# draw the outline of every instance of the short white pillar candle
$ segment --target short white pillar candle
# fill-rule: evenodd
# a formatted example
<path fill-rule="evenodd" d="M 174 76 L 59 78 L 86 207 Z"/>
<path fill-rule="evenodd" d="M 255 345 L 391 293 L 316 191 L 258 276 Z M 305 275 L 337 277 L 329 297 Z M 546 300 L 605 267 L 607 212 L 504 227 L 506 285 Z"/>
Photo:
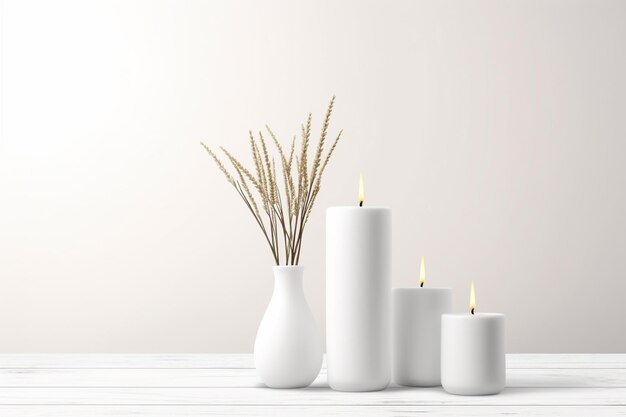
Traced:
<path fill-rule="evenodd" d="M 452 290 L 443 288 L 393 288 L 393 374 L 394 380 L 398 385 L 413 386 L 441 386 L 440 360 L 441 350 L 441 315 L 452 311 Z M 423 257 L 420 275 L 420 285 L 423 285 L 425 276 Z"/>
<path fill-rule="evenodd" d="M 486 395 L 499 393 L 505 387 L 504 315 L 496 313 L 469 313 L 465 314 L 442 314 L 441 343 L 441 379 L 443 388 L 451 394 L 466 395 Z"/>

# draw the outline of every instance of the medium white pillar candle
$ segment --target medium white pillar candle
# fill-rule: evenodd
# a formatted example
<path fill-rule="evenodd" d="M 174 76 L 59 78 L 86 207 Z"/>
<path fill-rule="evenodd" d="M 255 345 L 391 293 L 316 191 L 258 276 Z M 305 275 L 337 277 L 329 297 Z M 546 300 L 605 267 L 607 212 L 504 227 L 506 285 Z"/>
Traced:
<path fill-rule="evenodd" d="M 461 395 L 486 395 L 499 393 L 505 387 L 504 315 L 495 313 L 469 313 L 465 314 L 442 314 L 441 345 L 441 378 L 443 388 L 449 393 Z"/>
<path fill-rule="evenodd" d="M 441 385 L 440 361 L 441 347 L 441 315 L 452 311 L 452 290 L 443 288 L 393 288 L 393 370 L 394 380 L 398 385 L 413 386 L 436 386 Z"/>
<path fill-rule="evenodd" d="M 327 208 L 326 233 L 327 374 L 330 388 L 342 391 L 371 391 L 385 389 L 389 383 L 391 371 L 391 328 L 390 324 L 391 262 L 391 210 L 387 208 L 343 207 Z"/>

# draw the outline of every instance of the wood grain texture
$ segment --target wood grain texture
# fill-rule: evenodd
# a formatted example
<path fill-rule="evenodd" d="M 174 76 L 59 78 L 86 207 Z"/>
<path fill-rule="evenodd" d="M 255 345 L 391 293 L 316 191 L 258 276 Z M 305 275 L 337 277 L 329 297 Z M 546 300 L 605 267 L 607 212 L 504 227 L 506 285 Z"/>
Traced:
<path fill-rule="evenodd" d="M 264 387 L 253 369 L 101 369 L 0 369 L 0 387 L 18 387 L 27 388 L 50 387 L 174 387 L 237 388 Z M 608 388 L 626 388 L 626 369 L 509 369 L 507 373 L 507 386 L 518 388 L 581 388 L 585 387 Z M 326 378 L 326 370 L 322 370 L 313 386 L 325 386 Z"/>
<path fill-rule="evenodd" d="M 613 405 L 626 406 L 626 388 L 512 388 L 508 387 L 498 395 L 488 396 L 459 396 L 447 394 L 442 388 L 429 388 L 391 387 L 383 391 L 364 394 L 332 391 L 325 384 L 321 386 L 312 386 L 306 389 L 283 389 L 279 390 L 261 387 L 247 388 L 208 388 L 186 387 L 148 388 L 95 388 L 91 387 L 51 388 L 0 388 L 0 404 L 9 405 L 20 405 L 36 403 L 44 405 L 142 405 L 146 404 L 161 405 L 267 405 L 286 406 L 307 405 L 311 406 L 328 405 L 352 406 L 357 405 L 439 405 L 443 404 L 456 405 L 505 405 L 532 406 L 555 405 Z"/>
<path fill-rule="evenodd" d="M 0 368 L 25 368 L 29 369 L 44 368 L 54 369 L 97 368 L 130 368 L 135 369 L 139 368 L 162 369 L 167 368 L 186 369 L 198 369 L 202 368 L 217 369 L 228 369 L 233 368 L 254 369 L 254 362 L 251 354 L 0 354 Z M 507 354 L 507 369 L 517 368 L 548 369 L 563 368 L 626 369 L 626 354 Z"/>
<path fill-rule="evenodd" d="M 5 406 L 0 408 L 2 416 L 19 417 L 164 417 L 242 416 L 257 417 L 285 417 L 289 416 L 306 417 L 322 416 L 327 417 L 408 417 L 425 416 L 448 417 L 483 417 L 488 416 L 508 417 L 512 416 L 541 417 L 597 417 L 626 416 L 626 407 L 616 406 L 553 406 L 535 407 L 501 406 L 494 407 L 486 406 L 463 407 L 442 405 L 438 406 L 398 406 L 394 405 L 376 406 L 321 406 L 317 407 L 305 406 L 282 407 L 253 405 L 249 406 L 116 406 L 112 407 L 94 406 Z"/>
<path fill-rule="evenodd" d="M 305 417 L 317 415 L 336 416 L 412 416 L 426 414 L 437 416 L 549 416 L 626 416 L 626 355 L 507 355 L 507 388 L 498 396 L 467 397 L 450 395 L 440 388 L 421 389 L 393 386 L 384 391 L 369 393 L 343 393 L 330 390 L 327 385 L 325 368 L 311 387 L 297 390 L 274 390 L 263 387 L 255 373 L 251 355 L 122 355 L 118 354 L 78 355 L 0 355 L 0 416 L 24 417 L 29 416 L 187 416 L 275 416 L 296 415 Z"/>

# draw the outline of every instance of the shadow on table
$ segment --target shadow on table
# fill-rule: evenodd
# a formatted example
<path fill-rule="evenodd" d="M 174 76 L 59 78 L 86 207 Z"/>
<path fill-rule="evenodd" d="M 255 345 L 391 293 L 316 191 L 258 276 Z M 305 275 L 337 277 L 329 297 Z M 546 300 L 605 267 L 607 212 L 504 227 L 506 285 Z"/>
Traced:
<path fill-rule="evenodd" d="M 546 393 L 546 387 L 505 387 L 503 391 L 498 394 L 482 396 L 466 396 L 447 393 L 441 386 L 437 387 L 416 387 L 393 385 L 391 385 L 384 390 L 378 391 L 362 392 L 365 393 L 375 394 L 378 392 L 396 392 L 413 391 L 420 394 L 435 393 L 441 393 L 457 397 L 474 398 L 497 396 L 504 396 L 508 397 L 532 394 L 540 391 Z M 323 382 L 317 382 L 305 388 L 285 389 L 279 389 L 277 390 L 292 391 L 319 392 L 331 392 L 341 393 L 344 391 L 336 391 L 331 389 L 327 383 Z M 260 383 L 257 387 L 262 389 L 275 390 L 274 388 L 270 388 Z M 550 388 L 554 391 L 558 391 L 560 388 Z"/>

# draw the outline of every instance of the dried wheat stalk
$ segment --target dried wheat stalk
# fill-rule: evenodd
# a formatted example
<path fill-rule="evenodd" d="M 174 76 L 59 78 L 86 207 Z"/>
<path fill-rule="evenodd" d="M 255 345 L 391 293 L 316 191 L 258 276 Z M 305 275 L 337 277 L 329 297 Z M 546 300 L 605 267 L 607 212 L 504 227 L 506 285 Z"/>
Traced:
<path fill-rule="evenodd" d="M 324 150 L 335 99 L 333 95 L 327 109 L 309 173 L 309 150 L 312 122 L 312 116 L 309 112 L 306 122 L 301 126 L 301 145 L 299 154 L 295 154 L 295 136 L 292 141 L 287 155 L 274 132 L 266 125 L 266 129 L 278 152 L 279 165 L 283 175 L 277 175 L 275 159 L 271 157 L 263 134 L 259 131 L 258 140 L 249 132 L 250 147 L 254 169 L 250 171 L 237 159 L 224 148 L 220 148 L 235 170 L 236 176 L 232 175 L 213 151 L 205 144 L 201 143 L 229 182 L 236 190 L 253 216 L 271 249 L 275 264 L 298 265 L 300 257 L 304 231 L 320 188 L 323 175 L 333 153 L 341 137 L 341 130 L 329 150 L 324 157 Z M 252 191 L 257 193 L 263 208 L 261 212 Z M 280 176 L 282 187 L 278 185 Z"/>

